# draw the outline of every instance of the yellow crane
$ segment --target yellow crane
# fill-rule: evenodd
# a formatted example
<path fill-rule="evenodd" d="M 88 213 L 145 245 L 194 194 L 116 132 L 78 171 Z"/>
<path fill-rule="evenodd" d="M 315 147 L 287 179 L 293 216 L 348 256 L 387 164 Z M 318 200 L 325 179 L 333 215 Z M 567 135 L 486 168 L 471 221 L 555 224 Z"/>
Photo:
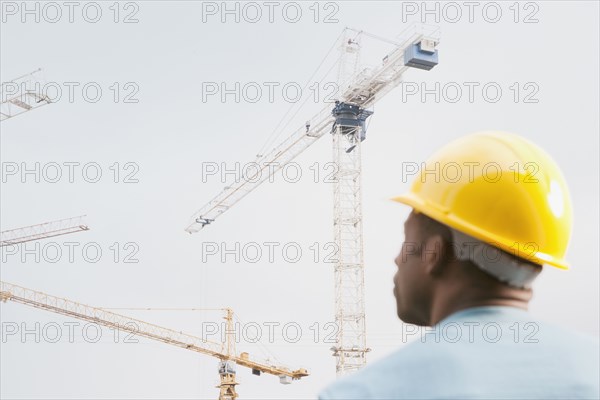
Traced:
<path fill-rule="evenodd" d="M 246 351 L 236 355 L 234 344 L 233 310 L 225 309 L 226 330 L 224 343 L 219 343 L 194 336 L 108 311 L 106 309 L 94 307 L 5 282 L 0 280 L 0 301 L 5 302 L 10 301 L 94 323 L 107 327 L 124 331 L 140 336 L 211 356 L 220 359 L 219 368 L 220 384 L 216 387 L 220 388 L 219 400 L 232 400 L 238 397 L 236 390 L 236 364 L 251 369 L 253 374 L 258 375 L 262 373 L 278 376 L 284 385 L 308 375 L 307 369 L 301 368 L 293 370 L 281 365 L 273 365 L 253 359 Z"/>

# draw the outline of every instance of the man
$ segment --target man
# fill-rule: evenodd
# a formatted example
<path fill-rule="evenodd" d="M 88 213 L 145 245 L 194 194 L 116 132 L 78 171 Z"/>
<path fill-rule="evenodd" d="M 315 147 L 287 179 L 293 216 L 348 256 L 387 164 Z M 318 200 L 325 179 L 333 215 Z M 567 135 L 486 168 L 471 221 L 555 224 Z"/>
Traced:
<path fill-rule="evenodd" d="M 534 144 L 518 136 L 500 132 L 484 132 L 463 137 L 442 148 L 427 162 L 408 193 L 393 199 L 413 208 L 405 224 L 405 240 L 395 262 L 398 268 L 394 278 L 398 317 L 406 323 L 424 327 L 419 336 L 416 328 L 403 330 L 415 339 L 391 355 L 350 376 L 340 379 L 320 394 L 320 399 L 532 399 L 599 398 L 599 348 L 597 339 L 535 320 L 526 310 L 532 296 L 531 283 L 546 265 L 567 270 L 568 264 L 564 258 L 571 232 L 572 212 L 568 190 L 561 172 L 550 156 Z"/>

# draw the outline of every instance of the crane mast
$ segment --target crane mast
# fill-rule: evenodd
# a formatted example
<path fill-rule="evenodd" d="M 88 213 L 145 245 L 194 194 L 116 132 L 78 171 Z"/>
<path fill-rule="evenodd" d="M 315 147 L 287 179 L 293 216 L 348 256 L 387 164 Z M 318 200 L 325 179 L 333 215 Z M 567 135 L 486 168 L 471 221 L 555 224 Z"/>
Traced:
<path fill-rule="evenodd" d="M 404 72 L 411 68 L 429 70 L 438 64 L 438 54 L 435 48 L 439 42 L 439 28 L 424 25 L 410 27 L 400 42 L 386 40 L 394 45 L 394 49 L 383 58 L 381 64 L 372 69 L 367 68 L 357 71 L 360 60 L 361 41 L 362 35 L 381 39 L 365 32 L 346 29 L 340 44 L 341 56 L 338 67 L 338 96 L 333 109 L 329 103 L 304 126 L 298 129 L 282 143 L 267 154 L 256 159 L 256 172 L 227 187 L 192 216 L 185 230 L 190 233 L 197 232 L 214 221 L 253 190 L 327 133 L 331 133 L 333 142 L 333 159 L 335 168 L 333 189 L 334 195 L 334 237 L 337 248 L 337 257 L 334 269 L 335 291 L 335 319 L 338 325 L 338 333 L 335 346 L 331 348 L 336 359 L 336 373 L 342 375 L 357 370 L 366 364 L 366 353 L 370 350 L 366 345 L 365 309 L 364 300 L 364 274 L 361 179 L 361 143 L 366 137 L 366 119 L 374 113 L 369 108 L 400 84 Z"/>
<path fill-rule="evenodd" d="M 358 369 L 366 364 L 366 354 L 369 350 L 366 345 L 366 336 L 364 294 L 364 273 L 362 219 L 361 164 L 361 144 L 366 132 L 364 125 L 365 121 L 372 113 L 355 104 L 347 102 L 337 102 L 332 114 L 336 117 L 332 130 L 333 158 L 335 169 L 333 180 L 333 198 L 334 202 L 333 223 L 334 241 L 336 248 L 334 271 L 335 290 L 334 294 L 335 320 L 338 331 L 335 344 L 331 349 L 336 359 L 336 374 L 342 375 Z M 342 87 L 355 76 L 360 57 L 361 42 L 359 36 L 354 39 L 347 37 L 343 38 L 338 73 L 338 84 Z"/>
<path fill-rule="evenodd" d="M 232 309 L 225 309 L 226 330 L 225 335 L 225 343 L 219 343 L 171 329 L 163 327 L 102 309 L 44 293 L 2 281 L 0 281 L 0 300 L 4 302 L 10 301 L 93 323 L 131 333 L 136 335 L 207 355 L 220 359 L 219 369 L 220 381 L 220 395 L 219 400 L 226 400 L 238 398 L 234 387 L 238 384 L 235 379 L 237 365 L 252 369 L 253 374 L 258 375 L 264 373 L 279 376 L 281 383 L 289 383 L 288 379 L 295 380 L 309 375 L 307 370 L 302 368 L 292 370 L 282 365 L 272 365 L 251 358 L 245 351 L 237 355 L 234 346 L 233 313 Z"/>

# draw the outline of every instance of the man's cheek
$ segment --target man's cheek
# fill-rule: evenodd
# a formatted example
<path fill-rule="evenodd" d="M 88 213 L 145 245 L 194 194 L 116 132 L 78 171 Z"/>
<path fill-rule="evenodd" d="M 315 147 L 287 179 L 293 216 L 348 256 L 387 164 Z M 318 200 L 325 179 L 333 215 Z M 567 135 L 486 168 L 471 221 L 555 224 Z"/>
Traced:
<path fill-rule="evenodd" d="M 404 242 L 401 254 L 400 255 L 400 264 L 404 265 L 405 264 L 407 263 L 409 259 L 419 255 L 419 248 L 416 243 L 412 242 Z"/>
<path fill-rule="evenodd" d="M 396 289 L 396 293 L 402 293 L 405 286 L 406 286 L 407 282 L 406 271 L 398 270 L 395 276 L 394 282 Z"/>

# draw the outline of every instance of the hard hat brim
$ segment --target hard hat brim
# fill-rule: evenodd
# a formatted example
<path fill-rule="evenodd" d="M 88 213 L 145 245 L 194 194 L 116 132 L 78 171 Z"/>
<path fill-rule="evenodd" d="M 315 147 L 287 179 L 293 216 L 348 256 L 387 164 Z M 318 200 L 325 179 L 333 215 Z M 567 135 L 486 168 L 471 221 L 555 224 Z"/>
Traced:
<path fill-rule="evenodd" d="M 541 265 L 549 265 L 559 269 L 566 270 L 570 270 L 569 263 L 564 259 L 558 259 L 542 252 L 531 252 L 528 247 L 510 240 L 497 236 L 490 232 L 484 231 L 464 221 L 452 214 L 450 210 L 433 203 L 424 201 L 409 191 L 408 193 L 390 198 L 390 200 L 404 204 L 425 215 L 441 223 L 464 233 L 482 241 L 484 241 L 509 253 L 517 255 L 529 261 Z M 526 257 L 520 256 L 525 253 Z"/>

